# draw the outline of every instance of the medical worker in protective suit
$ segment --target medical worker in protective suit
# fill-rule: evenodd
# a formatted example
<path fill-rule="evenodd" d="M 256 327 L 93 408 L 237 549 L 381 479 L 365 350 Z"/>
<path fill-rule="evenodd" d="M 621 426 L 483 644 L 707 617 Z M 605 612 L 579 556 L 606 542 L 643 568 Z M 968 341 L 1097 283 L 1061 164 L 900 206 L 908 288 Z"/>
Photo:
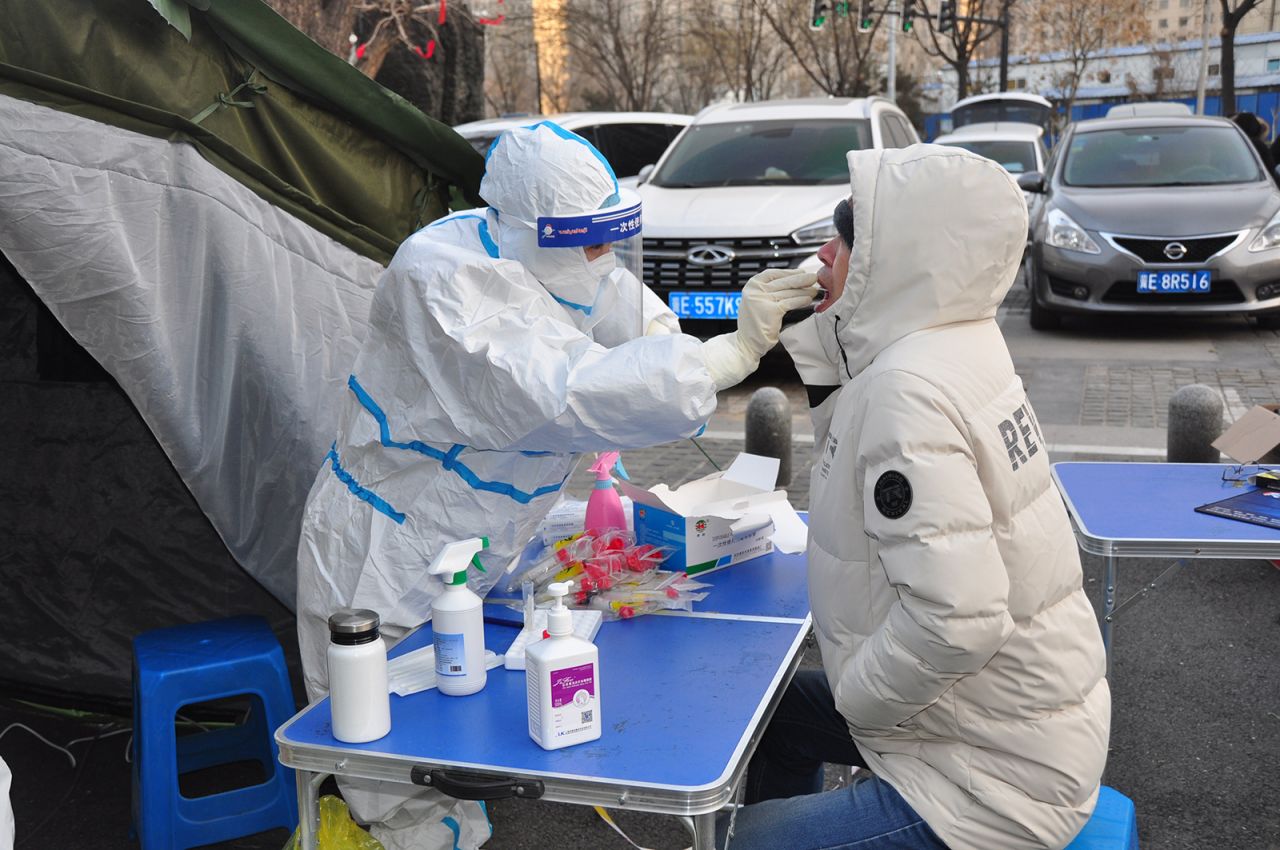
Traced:
<path fill-rule="evenodd" d="M 531 539 L 582 452 L 646 446 L 692 436 L 706 423 L 716 404 L 716 393 L 743 380 L 776 342 L 784 313 L 813 301 L 816 276 L 787 270 L 761 273 L 745 286 L 736 331 L 704 342 L 679 332 L 676 318 L 635 276 L 616 266 L 641 231 L 639 197 L 620 188 L 608 162 L 585 140 L 548 122 L 502 134 L 489 151 L 480 191 L 489 208 L 451 214 L 403 242 L 381 280 L 371 306 L 369 332 L 350 376 L 338 432 L 308 497 L 299 546 L 297 613 L 308 698 L 326 693 L 327 617 L 340 607 L 369 608 L 380 614 L 383 633 L 392 640 L 427 620 L 441 581 L 424 570 L 445 543 L 485 535 L 490 547 L 479 555 L 487 573 L 472 573 L 469 585 L 482 595 Z M 401 784 L 347 783 L 342 788 L 359 821 L 375 822 L 374 833 L 388 849 L 453 846 L 454 836 L 438 822 L 455 801 Z M 474 803 L 457 803 L 452 816 L 476 827 L 459 843 L 473 847 L 488 835 Z"/>
<path fill-rule="evenodd" d="M 851 196 L 834 211 L 839 235 L 820 251 L 825 298 L 813 316 L 781 334 L 809 391 L 815 434 L 807 550 L 809 595 L 824 671 L 801 671 L 787 689 L 747 771 L 747 805 L 737 813 L 732 849 L 911 848 L 918 850 L 1026 850 L 1064 847 L 1083 826 L 1094 808 L 1107 755 L 1110 703 L 1100 631 L 1082 585 L 1081 565 L 1067 514 L 1050 477 L 1047 446 L 994 316 L 1016 276 L 1025 241 L 1027 214 L 1022 192 L 999 165 L 956 148 L 919 145 L 903 149 L 849 153 Z M 822 792 L 822 762 L 869 767 L 871 776 L 842 789 Z"/>

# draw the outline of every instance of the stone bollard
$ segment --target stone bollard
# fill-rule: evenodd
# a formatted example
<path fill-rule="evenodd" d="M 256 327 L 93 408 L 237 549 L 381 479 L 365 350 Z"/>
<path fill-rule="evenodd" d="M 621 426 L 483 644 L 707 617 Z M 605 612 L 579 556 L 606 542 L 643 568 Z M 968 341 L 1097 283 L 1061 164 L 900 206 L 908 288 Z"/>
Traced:
<path fill-rule="evenodd" d="M 780 460 L 777 487 L 782 488 L 789 486 L 791 474 L 792 437 L 790 404 L 785 394 L 777 387 L 763 387 L 753 392 L 747 408 L 745 424 L 745 449 L 747 453 L 777 458 Z"/>
<path fill-rule="evenodd" d="M 1222 434 L 1223 418 L 1223 402 L 1218 392 L 1203 384 L 1191 384 L 1180 388 L 1170 397 L 1167 433 L 1167 463 L 1219 463 L 1220 452 L 1210 444 Z"/>

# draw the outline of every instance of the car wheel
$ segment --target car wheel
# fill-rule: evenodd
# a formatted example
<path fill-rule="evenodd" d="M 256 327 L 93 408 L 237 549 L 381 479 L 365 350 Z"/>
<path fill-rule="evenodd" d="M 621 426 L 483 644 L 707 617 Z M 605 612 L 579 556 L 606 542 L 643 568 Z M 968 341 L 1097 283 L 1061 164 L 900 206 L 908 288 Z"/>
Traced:
<path fill-rule="evenodd" d="M 1060 314 L 1053 311 L 1039 302 L 1036 283 L 1038 276 L 1035 266 L 1034 255 L 1028 245 L 1028 249 L 1024 255 L 1024 281 L 1029 291 L 1029 318 L 1030 326 L 1036 330 L 1051 330 L 1058 329 L 1061 325 L 1062 319 Z"/>
<path fill-rule="evenodd" d="M 1041 305 L 1036 295 L 1036 288 L 1032 287 L 1032 310 L 1030 310 L 1030 321 L 1032 321 L 1032 330 L 1056 330 L 1062 327 L 1062 314 L 1055 312 Z"/>
<path fill-rule="evenodd" d="M 1264 330 L 1280 330 L 1280 314 L 1274 313 L 1256 316 L 1256 320 L 1258 328 Z"/>

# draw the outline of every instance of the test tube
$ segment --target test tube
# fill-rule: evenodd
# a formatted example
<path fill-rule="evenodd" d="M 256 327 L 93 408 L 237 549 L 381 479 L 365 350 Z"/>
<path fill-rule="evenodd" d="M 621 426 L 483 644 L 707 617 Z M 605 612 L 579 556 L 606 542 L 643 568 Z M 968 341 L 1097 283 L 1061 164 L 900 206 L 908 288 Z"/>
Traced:
<path fill-rule="evenodd" d="M 533 622 L 535 607 L 535 587 L 533 581 L 524 581 L 521 586 L 523 605 L 524 627 L 530 628 Z"/>

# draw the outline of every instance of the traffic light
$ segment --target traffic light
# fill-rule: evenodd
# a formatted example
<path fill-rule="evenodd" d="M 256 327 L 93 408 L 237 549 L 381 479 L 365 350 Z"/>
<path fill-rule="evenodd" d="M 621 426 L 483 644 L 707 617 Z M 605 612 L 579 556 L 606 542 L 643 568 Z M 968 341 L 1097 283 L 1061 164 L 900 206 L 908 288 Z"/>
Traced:
<path fill-rule="evenodd" d="M 957 16 L 955 0 L 941 0 L 937 18 L 937 26 L 936 28 L 938 32 L 946 32 L 954 28 L 956 25 Z"/>
<path fill-rule="evenodd" d="M 812 11 L 810 21 L 810 29 L 814 30 L 818 30 L 822 29 L 831 10 L 831 3 L 827 0 L 812 0 Z"/>
<path fill-rule="evenodd" d="M 859 9 L 858 32 L 868 32 L 872 30 L 874 26 L 874 21 L 871 0 L 860 0 Z"/>
<path fill-rule="evenodd" d="M 901 28 L 904 33 L 910 33 L 913 29 L 913 18 L 916 13 L 914 8 L 916 4 L 916 0 L 903 0 L 902 4 L 901 19 Z"/>

